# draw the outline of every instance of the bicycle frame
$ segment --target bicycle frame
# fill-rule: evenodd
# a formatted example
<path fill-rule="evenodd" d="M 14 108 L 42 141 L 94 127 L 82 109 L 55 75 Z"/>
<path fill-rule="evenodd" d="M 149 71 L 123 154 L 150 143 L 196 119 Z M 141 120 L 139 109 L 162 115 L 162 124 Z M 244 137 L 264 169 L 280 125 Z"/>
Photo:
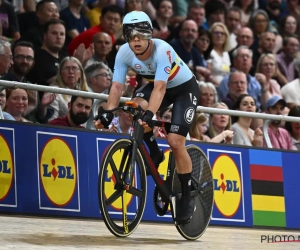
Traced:
<path fill-rule="evenodd" d="M 169 200 L 171 203 L 171 192 L 167 187 L 161 177 L 151 158 L 143 141 L 144 128 L 138 123 L 137 119 L 136 118 L 133 122 L 133 131 L 131 132 L 130 139 L 131 139 L 133 144 L 132 149 L 131 165 L 132 164 L 134 164 L 136 155 L 136 149 L 139 149 L 144 161 L 146 166 L 147 166 L 154 181 L 158 188 L 161 195 L 162 195 L 165 200 Z"/>

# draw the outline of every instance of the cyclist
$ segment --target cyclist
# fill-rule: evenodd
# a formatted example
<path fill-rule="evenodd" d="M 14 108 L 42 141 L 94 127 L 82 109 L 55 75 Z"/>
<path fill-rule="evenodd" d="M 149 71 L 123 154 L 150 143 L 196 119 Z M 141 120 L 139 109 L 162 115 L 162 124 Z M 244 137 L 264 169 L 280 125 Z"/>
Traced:
<path fill-rule="evenodd" d="M 177 223 L 186 223 L 191 219 L 194 209 L 194 202 L 191 196 L 191 181 L 192 163 L 185 147 L 185 141 L 195 113 L 198 101 L 199 90 L 196 79 L 188 67 L 178 56 L 172 47 L 164 41 L 159 39 L 152 39 L 152 24 L 148 15 L 141 11 L 134 11 L 129 13 L 124 17 L 123 24 L 123 35 L 127 43 L 121 46 L 117 54 L 115 62 L 113 80 L 106 106 L 107 109 L 112 109 L 118 106 L 122 94 L 123 86 L 126 80 L 126 74 L 129 67 L 136 71 L 140 75 L 150 82 L 136 91 L 133 96 L 133 100 L 146 110 L 140 123 L 145 129 L 144 140 L 150 151 L 150 155 L 157 168 L 164 158 L 163 151 L 159 149 L 153 134 L 153 124 L 152 119 L 154 115 L 159 109 L 168 107 L 173 103 L 173 113 L 168 136 L 168 143 L 175 157 L 177 171 L 182 188 L 182 196 L 176 217 Z M 99 113 L 94 122 L 97 128 L 107 127 L 111 122 L 113 118 L 113 113 Z"/>

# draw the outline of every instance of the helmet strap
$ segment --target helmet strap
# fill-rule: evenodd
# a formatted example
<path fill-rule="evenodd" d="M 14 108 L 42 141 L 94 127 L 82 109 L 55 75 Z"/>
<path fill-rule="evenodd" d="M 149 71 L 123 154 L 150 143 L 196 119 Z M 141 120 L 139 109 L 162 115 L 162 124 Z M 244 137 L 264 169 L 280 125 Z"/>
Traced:
<path fill-rule="evenodd" d="M 145 51 L 139 54 L 135 54 L 136 56 L 140 56 L 144 55 L 146 51 L 147 51 L 150 46 L 150 39 L 148 39 L 148 45 L 146 49 L 144 50 Z"/>

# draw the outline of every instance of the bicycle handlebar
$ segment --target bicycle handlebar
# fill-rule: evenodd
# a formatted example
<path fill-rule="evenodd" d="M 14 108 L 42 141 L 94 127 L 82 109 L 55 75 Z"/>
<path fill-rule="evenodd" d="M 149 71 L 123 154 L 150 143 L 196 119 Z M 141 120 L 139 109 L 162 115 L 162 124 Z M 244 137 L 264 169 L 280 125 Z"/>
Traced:
<path fill-rule="evenodd" d="M 132 101 L 127 101 L 124 106 L 114 108 L 110 110 L 107 110 L 103 109 L 103 112 L 106 113 L 111 113 L 118 110 L 123 110 L 123 111 L 131 114 L 135 116 L 136 115 L 140 114 L 141 115 L 144 111 L 141 107 L 141 106 Z M 170 124 L 169 122 L 165 122 L 156 120 L 153 120 L 154 126 L 161 127 L 165 127 L 165 126 Z"/>

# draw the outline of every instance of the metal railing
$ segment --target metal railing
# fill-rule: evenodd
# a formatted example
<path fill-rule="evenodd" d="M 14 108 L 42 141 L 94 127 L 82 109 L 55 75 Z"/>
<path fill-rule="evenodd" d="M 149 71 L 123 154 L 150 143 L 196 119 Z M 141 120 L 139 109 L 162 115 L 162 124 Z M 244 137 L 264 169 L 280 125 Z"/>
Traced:
<path fill-rule="evenodd" d="M 272 121 L 299 122 L 300 124 L 300 117 L 295 117 L 280 115 L 275 115 L 260 113 L 245 112 L 241 111 L 213 108 L 198 106 L 197 108 L 197 112 L 201 112 L 211 114 L 223 114 L 232 116 L 251 117 L 249 118 L 264 119 L 263 133 L 266 143 L 269 148 L 273 148 L 272 147 L 268 134 L 267 130 L 269 125 Z M 83 97 L 96 99 L 107 100 L 108 95 L 76 90 L 67 89 L 56 87 L 43 86 L 34 84 L 24 83 L 19 82 L 11 81 L 0 80 L 0 91 L 5 88 L 19 88 L 44 92 L 49 92 L 61 94 L 72 95 Z M 122 97 L 120 101 L 122 103 L 130 100 L 130 98 Z M 3 116 L 0 107 L 0 116 L 4 117 Z"/>

